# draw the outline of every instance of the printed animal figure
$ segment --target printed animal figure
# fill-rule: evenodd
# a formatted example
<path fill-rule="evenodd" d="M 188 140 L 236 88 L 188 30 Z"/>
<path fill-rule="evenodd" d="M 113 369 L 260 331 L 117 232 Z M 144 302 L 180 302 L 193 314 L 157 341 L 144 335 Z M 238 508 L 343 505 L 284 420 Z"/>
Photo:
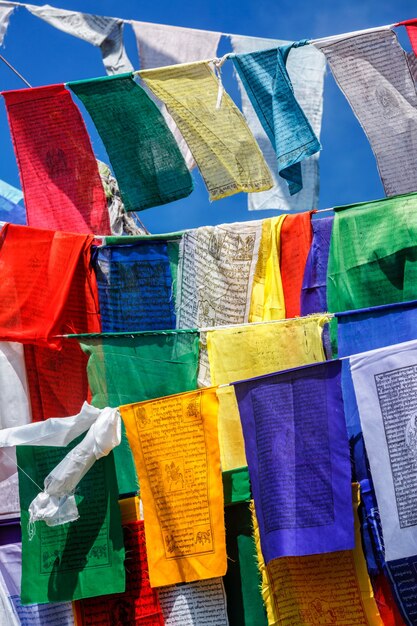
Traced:
<path fill-rule="evenodd" d="M 406 425 L 405 432 L 405 442 L 408 449 L 411 455 L 417 458 L 417 415 L 413 414 L 409 420 Z"/>
<path fill-rule="evenodd" d="M 67 162 L 65 152 L 59 148 L 49 150 L 46 154 L 46 160 L 45 158 L 47 168 L 51 177 L 55 177 L 66 173 L 68 170 Z"/>
<path fill-rule="evenodd" d="M 184 479 L 182 474 L 180 470 L 180 466 L 175 464 L 174 462 L 170 462 L 172 463 L 165 466 L 165 470 L 169 484 L 170 492 L 173 488 L 177 489 L 180 488 L 181 490 L 184 486 Z"/>
<path fill-rule="evenodd" d="M 206 543 L 210 544 L 211 542 L 211 533 L 209 528 L 207 531 L 200 531 L 196 534 L 196 538 L 195 543 L 197 544 L 201 543 L 203 545 L 207 544 Z"/>
<path fill-rule="evenodd" d="M 329 625 L 333 624 L 337 624 L 337 618 L 336 614 L 334 610 L 330 608 L 329 602 L 318 598 L 312 601 L 310 606 L 311 610 L 311 615 L 315 623 L 320 624 Z"/>
<path fill-rule="evenodd" d="M 165 542 L 167 547 L 167 551 L 170 553 L 177 551 L 178 549 L 176 542 L 172 534 L 170 535 L 166 535 L 165 538 Z"/>

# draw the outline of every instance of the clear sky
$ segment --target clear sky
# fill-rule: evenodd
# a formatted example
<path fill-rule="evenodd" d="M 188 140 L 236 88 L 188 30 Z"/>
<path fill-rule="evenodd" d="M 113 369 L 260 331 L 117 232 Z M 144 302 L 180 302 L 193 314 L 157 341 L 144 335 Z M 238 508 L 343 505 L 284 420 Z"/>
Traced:
<path fill-rule="evenodd" d="M 411 0 L 350 0 L 221 0 L 155 0 L 151 2 L 128 0 L 49 0 L 54 6 L 97 14 L 240 34 L 290 40 L 309 39 L 386 24 L 417 17 L 417 3 Z M 382 197 L 383 193 L 372 152 L 361 128 L 328 70 L 325 83 L 323 122 L 321 140 L 323 148 L 320 158 L 321 186 L 319 208 L 323 208 Z M 99 50 L 85 42 L 62 33 L 30 14 L 22 7 L 13 13 L 2 53 L 22 73 L 33 86 L 38 86 L 103 75 L 104 71 Z M 210 204 L 206 190 L 198 174 L 194 174 L 195 190 L 187 199 L 143 211 L 140 216 L 151 232 L 160 233 L 208 224 L 256 219 L 276 215 L 274 211 L 248 212 L 246 194 L 239 194 Z M 0 113 L 0 139 L 1 143 L 0 178 L 16 186 L 20 185 L 3 102 Z M 18 89 L 24 86 L 4 64 L 0 63 L 0 90 Z M 138 57 L 132 29 L 125 25 L 126 48 L 133 65 L 139 69 Z M 225 71 L 225 87 L 239 105 L 239 98 L 229 61 Z M 104 161 L 108 160 L 99 138 L 85 115 L 96 155 Z M 410 50 L 404 29 L 396 29 L 403 47 Z M 226 52 L 230 47 L 226 39 L 221 45 L 221 51 Z"/>

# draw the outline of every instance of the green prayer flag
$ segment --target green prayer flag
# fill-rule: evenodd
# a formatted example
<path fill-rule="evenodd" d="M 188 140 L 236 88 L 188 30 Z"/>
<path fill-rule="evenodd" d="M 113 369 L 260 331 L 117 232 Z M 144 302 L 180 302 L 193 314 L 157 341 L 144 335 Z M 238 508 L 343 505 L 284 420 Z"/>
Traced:
<path fill-rule="evenodd" d="M 253 536 L 253 529 L 251 513 L 248 502 L 225 507 L 226 545 L 228 560 L 228 569 L 223 581 L 227 598 L 227 607 L 230 626 L 267 626 L 267 618 L 261 593 L 261 576 L 258 568 L 255 542 Z"/>
<path fill-rule="evenodd" d="M 136 211 L 171 202 L 188 196 L 193 188 L 192 178 L 174 137 L 158 108 L 140 85 L 136 83 L 131 73 L 88 80 L 77 81 L 66 84 L 80 98 L 91 117 L 104 144 L 117 180 L 124 206 L 127 211 Z"/>
<path fill-rule="evenodd" d="M 222 472 L 224 499 L 224 506 L 228 505 L 251 500 L 251 489 L 250 485 L 249 472 L 247 467 L 243 467 L 225 471 Z"/>
<path fill-rule="evenodd" d="M 331 239 L 327 279 L 327 298 L 329 311 L 337 312 L 417 299 L 417 194 L 413 193 L 345 207 L 335 208 L 335 215 Z"/>
<path fill-rule="evenodd" d="M 98 408 L 113 407 L 197 389 L 197 378 L 199 351 L 199 332 L 195 330 L 173 330 L 171 331 L 146 331 L 135 334 L 127 333 L 84 335 L 77 336 L 83 350 L 89 357 L 87 372 L 92 398 L 91 403 Z M 137 490 L 138 485 L 133 458 L 123 426 L 122 444 L 114 449 L 119 490 L 121 494 L 131 493 Z"/>
<path fill-rule="evenodd" d="M 22 571 L 21 600 L 23 604 L 69 601 L 107 594 L 119 593 L 125 591 L 124 545 L 113 453 L 98 460 L 79 483 L 75 496 L 80 516 L 77 521 L 49 528 L 44 521 L 37 521 L 32 527 L 29 523 L 29 505 L 38 494 L 46 476 L 83 437 L 82 435 L 66 447 L 17 446 L 22 537 Z"/>

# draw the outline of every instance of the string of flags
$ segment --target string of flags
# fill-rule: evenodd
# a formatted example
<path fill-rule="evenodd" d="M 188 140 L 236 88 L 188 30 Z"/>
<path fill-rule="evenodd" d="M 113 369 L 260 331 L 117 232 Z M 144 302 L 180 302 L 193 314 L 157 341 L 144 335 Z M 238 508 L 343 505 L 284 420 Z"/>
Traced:
<path fill-rule="evenodd" d="M 417 20 L 311 41 L 290 42 L 229 35 L 232 50 L 219 60 L 216 49 L 223 34 L 131 21 L 138 43 L 140 70 L 134 70 L 123 47 L 124 20 L 20 3 L 0 2 L 0 35 L 4 38 L 13 11 L 20 6 L 53 26 L 99 47 L 108 76 L 3 92 L 23 190 L 0 183 L 0 363 L 0 621 L 1 625 L 128 626 L 289 626 L 349 625 L 400 626 L 417 624 L 417 324 L 417 183 L 415 179 L 414 128 L 416 98 L 414 53 L 404 54 L 393 27 L 405 26 L 414 49 L 417 44 Z M 362 125 L 374 151 L 386 198 L 342 207 L 323 217 L 317 211 L 323 83 L 326 62 Z M 271 208 L 287 211 L 277 217 L 150 235 L 136 213 L 188 196 L 193 190 L 192 168 L 198 166 L 212 201 L 244 190 L 250 209 Z M 82 102 L 105 146 L 111 167 L 97 162 L 78 101 Z M 242 94 L 242 113 L 223 88 L 222 66 L 230 59 Z"/>

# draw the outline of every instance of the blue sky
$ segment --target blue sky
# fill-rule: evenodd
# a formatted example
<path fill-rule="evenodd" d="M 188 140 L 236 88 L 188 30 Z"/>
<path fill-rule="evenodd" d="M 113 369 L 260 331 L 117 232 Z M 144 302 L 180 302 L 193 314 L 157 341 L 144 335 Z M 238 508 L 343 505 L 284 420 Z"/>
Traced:
<path fill-rule="evenodd" d="M 369 0 L 345 2 L 332 0 L 210 0 L 137 2 L 130 0 L 49 0 L 54 6 L 104 15 L 233 33 L 292 40 L 315 38 L 347 31 L 392 23 L 417 16 L 417 4 L 410 0 Z M 319 208 L 328 207 L 378 198 L 384 196 L 373 156 L 366 138 L 343 95 L 328 71 L 325 82 L 324 111 L 321 140 L 323 148 L 320 158 L 321 184 Z M 32 85 L 37 86 L 103 75 L 104 71 L 99 50 L 89 44 L 58 31 L 20 8 L 12 16 L 2 53 L 27 79 Z M 160 233 L 208 224 L 255 219 L 276 215 L 275 211 L 248 212 L 246 194 L 240 194 L 211 203 L 200 177 L 195 174 L 195 191 L 187 199 L 141 212 L 141 218 L 151 232 Z M 1 143 L 0 178 L 16 186 L 20 185 L 3 102 L 0 103 L 0 139 Z M 4 64 L 0 63 L 0 90 L 19 89 L 24 86 Z M 126 49 L 134 66 L 139 67 L 135 42 L 130 26 L 125 26 Z M 108 162 L 100 140 L 86 115 L 87 123 L 96 156 Z M 239 98 L 229 61 L 225 79 L 226 88 L 238 104 Z M 410 49 L 404 29 L 396 29 L 402 45 Z M 220 49 L 228 51 L 226 40 Z"/>

